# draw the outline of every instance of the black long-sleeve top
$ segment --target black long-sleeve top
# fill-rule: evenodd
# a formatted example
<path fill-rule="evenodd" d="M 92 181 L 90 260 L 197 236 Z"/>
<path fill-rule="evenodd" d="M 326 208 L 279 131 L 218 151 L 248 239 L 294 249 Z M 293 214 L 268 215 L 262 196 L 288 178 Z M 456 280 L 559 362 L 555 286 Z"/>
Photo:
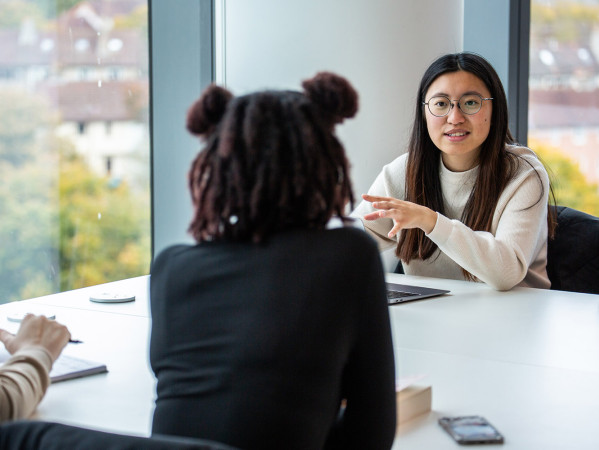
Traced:
<path fill-rule="evenodd" d="M 246 450 L 342 448 L 375 450 L 391 448 L 396 425 L 394 360 L 383 272 L 376 243 L 362 231 L 350 227 L 330 230 L 296 230 L 277 234 L 265 243 L 211 242 L 193 246 L 179 245 L 164 250 L 153 262 L 150 284 L 152 324 L 150 351 L 150 362 L 157 379 L 157 397 L 151 432 L 214 439 Z"/>

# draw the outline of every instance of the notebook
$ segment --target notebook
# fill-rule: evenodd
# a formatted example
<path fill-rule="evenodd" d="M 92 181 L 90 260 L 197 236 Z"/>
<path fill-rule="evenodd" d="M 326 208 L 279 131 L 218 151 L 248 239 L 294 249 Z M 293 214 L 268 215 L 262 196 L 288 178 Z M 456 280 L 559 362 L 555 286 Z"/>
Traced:
<path fill-rule="evenodd" d="M 387 298 L 390 305 L 426 298 L 438 296 L 449 293 L 451 291 L 446 290 L 431 288 L 420 287 L 394 283 L 387 283 Z"/>
<path fill-rule="evenodd" d="M 50 378 L 53 383 L 91 375 L 95 374 L 108 372 L 107 368 L 105 364 L 67 355 L 63 353 L 59 357 L 54 363 L 50 372 Z M 0 343 L 0 366 L 2 366 L 5 361 L 9 359 L 11 355 L 7 352 Z"/>
<path fill-rule="evenodd" d="M 54 363 L 49 375 L 53 383 L 96 374 L 108 372 L 107 368 L 105 364 L 62 354 Z"/>

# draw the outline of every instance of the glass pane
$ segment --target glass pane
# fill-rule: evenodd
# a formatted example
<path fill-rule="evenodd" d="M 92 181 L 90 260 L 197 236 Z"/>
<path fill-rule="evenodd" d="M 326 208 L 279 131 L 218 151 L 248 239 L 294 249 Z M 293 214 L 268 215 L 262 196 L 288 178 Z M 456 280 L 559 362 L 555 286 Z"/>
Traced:
<path fill-rule="evenodd" d="M 149 273 L 150 249 L 148 29 L 147 0 L 0 0 L 0 162 L 0 303 L 39 296 Z"/>
<path fill-rule="evenodd" d="M 572 207 L 599 216 L 599 0 L 533 0 L 531 4 L 531 27 L 529 97 L 529 145 L 540 154 L 552 176 L 558 204 Z"/>

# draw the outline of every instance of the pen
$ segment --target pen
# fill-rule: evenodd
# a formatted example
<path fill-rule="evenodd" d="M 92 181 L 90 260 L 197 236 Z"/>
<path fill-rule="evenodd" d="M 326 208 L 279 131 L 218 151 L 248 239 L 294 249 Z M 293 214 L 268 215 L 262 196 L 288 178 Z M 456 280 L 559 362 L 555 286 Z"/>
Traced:
<path fill-rule="evenodd" d="M 83 343 L 83 341 L 76 339 L 69 339 L 68 343 L 72 343 L 76 344 Z"/>

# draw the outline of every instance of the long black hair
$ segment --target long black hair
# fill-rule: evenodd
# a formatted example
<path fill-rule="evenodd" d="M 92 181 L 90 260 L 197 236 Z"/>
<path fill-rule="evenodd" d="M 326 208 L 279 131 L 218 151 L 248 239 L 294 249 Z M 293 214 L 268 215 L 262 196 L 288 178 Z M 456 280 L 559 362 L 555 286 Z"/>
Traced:
<path fill-rule="evenodd" d="M 492 112 L 489 134 L 481 146 L 479 157 L 479 172 L 473 189 L 463 211 L 461 221 L 473 230 L 491 231 L 493 215 L 500 196 L 506 186 L 514 176 L 518 166 L 518 156 L 506 150 L 506 145 L 516 144 L 509 129 L 508 104 L 500 78 L 490 63 L 478 54 L 467 52 L 443 55 L 435 60 L 424 73 L 419 86 L 416 100 L 414 120 L 408 150 L 408 159 L 406 177 L 406 200 L 425 206 L 444 215 L 444 205 L 439 174 L 439 168 L 441 153 L 430 138 L 427 128 L 423 103 L 427 92 L 432 83 L 442 74 L 464 71 L 473 74 L 483 82 L 489 91 L 492 98 Z M 425 236 L 421 229 L 406 229 L 401 233 L 395 253 L 401 260 L 408 262 L 412 259 L 429 259 L 437 249 L 436 244 Z M 464 271 L 466 278 L 473 278 L 468 272 Z M 550 234 L 553 229 L 550 222 Z"/>

